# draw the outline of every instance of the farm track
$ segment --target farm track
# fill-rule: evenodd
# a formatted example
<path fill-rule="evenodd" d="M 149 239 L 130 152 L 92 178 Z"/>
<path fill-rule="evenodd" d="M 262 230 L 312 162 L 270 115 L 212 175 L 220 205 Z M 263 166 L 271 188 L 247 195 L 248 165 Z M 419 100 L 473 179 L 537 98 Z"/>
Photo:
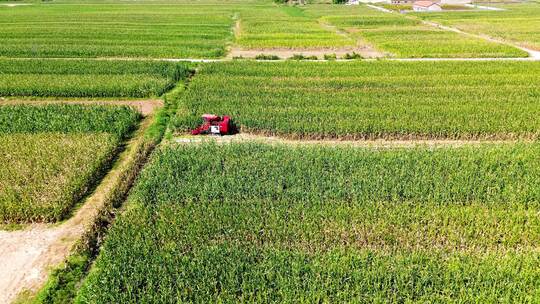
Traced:
<path fill-rule="evenodd" d="M 533 142 L 533 140 L 526 139 L 522 140 L 486 139 L 457 140 L 449 139 L 384 139 L 362 140 L 315 139 L 291 139 L 275 136 L 269 136 L 247 133 L 240 133 L 235 135 L 199 137 L 195 136 L 185 136 L 179 135 L 172 140 L 172 142 L 187 144 L 194 144 L 210 142 L 214 142 L 218 144 L 253 142 L 271 144 L 282 144 L 294 146 L 310 145 L 323 146 L 363 147 L 372 148 L 412 148 L 420 146 L 435 147 L 458 147 L 466 145 L 497 144 L 524 142 Z"/>
<path fill-rule="evenodd" d="M 55 225 L 41 224 L 32 224 L 19 231 L 0 231 L 0 303 L 9 303 L 17 298 L 22 292 L 34 293 L 45 283 L 51 268 L 57 266 L 64 261 L 75 248 L 83 242 L 98 221 L 102 213 L 109 208 L 110 200 L 122 186 L 130 181 L 125 180 L 127 172 L 133 170 L 137 164 L 132 162 L 140 155 L 141 147 L 145 145 L 144 134 L 153 121 L 153 117 L 149 116 L 142 121 L 140 126 L 133 137 L 127 143 L 127 148 L 119 156 L 113 167 L 102 180 L 95 190 L 74 213 L 74 215 L 64 222 Z"/>

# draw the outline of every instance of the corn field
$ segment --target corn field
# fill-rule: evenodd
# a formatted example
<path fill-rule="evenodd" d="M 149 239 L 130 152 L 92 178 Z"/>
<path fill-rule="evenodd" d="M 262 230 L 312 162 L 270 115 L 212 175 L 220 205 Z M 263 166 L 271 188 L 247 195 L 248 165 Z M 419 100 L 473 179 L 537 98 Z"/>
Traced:
<path fill-rule="evenodd" d="M 535 249 L 540 237 L 537 215 L 539 190 L 535 182 L 539 179 L 538 144 L 484 145 L 474 147 L 429 149 L 425 148 L 377 150 L 362 148 L 337 148 L 272 146 L 261 144 L 237 144 L 223 145 L 202 144 L 198 146 L 175 145 L 162 147 L 144 171 L 128 202 L 131 207 L 112 228 L 100 256 L 77 297 L 77 303 L 125 302 L 318 302 L 483 302 L 532 301 L 538 294 L 539 256 Z"/>
<path fill-rule="evenodd" d="M 128 107 L 68 105 L 19 106 L 0 106 L 0 162 L 8 165 L 0 167 L 0 223 L 35 222 L 50 222 L 62 220 L 75 204 L 87 194 L 109 167 L 122 141 L 127 138 L 137 125 L 141 114 Z"/>

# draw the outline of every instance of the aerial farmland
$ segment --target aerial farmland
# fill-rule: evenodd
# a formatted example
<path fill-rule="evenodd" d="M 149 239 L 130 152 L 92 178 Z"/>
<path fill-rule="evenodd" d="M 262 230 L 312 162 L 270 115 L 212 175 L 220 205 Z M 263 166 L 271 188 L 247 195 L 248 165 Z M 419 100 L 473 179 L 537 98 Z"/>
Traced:
<path fill-rule="evenodd" d="M 333 0 L 149 0 L 131 1 L 109 0 L 0 0 L 0 303 L 494 303 L 540 303 L 540 2 L 408 1 L 368 2 Z"/>

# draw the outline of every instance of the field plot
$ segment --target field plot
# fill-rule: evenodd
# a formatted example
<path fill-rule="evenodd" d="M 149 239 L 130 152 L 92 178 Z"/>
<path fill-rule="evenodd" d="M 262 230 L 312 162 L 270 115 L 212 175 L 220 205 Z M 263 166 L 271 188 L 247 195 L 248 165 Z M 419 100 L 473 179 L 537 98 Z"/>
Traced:
<path fill-rule="evenodd" d="M 540 176 L 539 145 L 532 144 L 430 149 L 396 149 L 386 150 L 271 146 L 259 144 L 203 145 L 164 146 L 154 157 L 143 173 L 128 202 L 130 207 L 113 226 L 95 265 L 78 296 L 78 303 L 133 302 L 333 302 L 513 302 L 534 301 L 540 293 L 539 284 L 539 193 L 536 181 Z"/>
<path fill-rule="evenodd" d="M 304 138 L 475 138 L 538 138 L 540 130 L 540 104 L 538 100 L 540 90 L 537 84 L 540 77 L 540 62 L 469 62 L 465 65 L 459 62 L 379 62 L 281 62 L 277 63 L 233 62 L 200 66 L 200 73 L 191 82 L 188 90 L 181 103 L 176 120 L 177 130 L 182 132 L 198 123 L 202 113 L 231 114 L 244 131 Z"/>
<path fill-rule="evenodd" d="M 527 3 L 499 4 L 490 6 L 500 7 L 506 10 L 502 11 L 486 11 L 464 12 L 418 14 L 416 15 L 421 18 L 438 22 L 442 24 L 452 26 L 467 32 L 486 35 L 492 37 L 516 43 L 522 46 L 535 50 L 540 50 L 540 11 L 540 2 L 531 2 Z"/>
<path fill-rule="evenodd" d="M 125 107 L 68 105 L 20 106 L 0 106 L 0 163 L 10 165 L 0 167 L 0 223 L 39 221 L 57 221 L 63 219 L 69 211 L 87 192 L 90 187 L 95 184 L 114 157 L 121 142 L 137 125 L 140 115 L 133 109 Z"/>
<path fill-rule="evenodd" d="M 31 5 L 14 7 L 0 6 L 0 25 L 2 32 L 0 39 L 0 56 L 15 57 L 133 57 L 156 58 L 212 58 L 224 56 L 225 46 L 232 38 L 233 13 L 230 7 L 214 3 L 195 4 L 185 2 L 165 3 L 71 3 L 35 3 Z"/>
<path fill-rule="evenodd" d="M 316 16 L 325 22 L 332 24 L 345 31 L 357 39 L 365 41 L 371 44 L 376 48 L 397 57 L 412 58 L 449 58 L 526 57 L 527 53 L 516 48 L 463 35 L 422 24 L 421 21 L 408 18 L 396 13 L 388 13 L 375 10 L 366 6 L 355 6 L 351 7 L 315 5 L 305 8 L 309 15 Z"/>
<path fill-rule="evenodd" d="M 185 65 L 179 63 L 148 61 L 69 60 L 65 59 L 0 59 L 0 96 L 69 97 L 152 97 L 159 96 L 174 86 L 178 80 L 185 76 L 187 72 Z"/>
<path fill-rule="evenodd" d="M 252 49 L 274 49 L 279 48 L 302 49 L 324 48 L 327 49 L 338 49 L 344 47 L 355 47 L 357 43 L 352 39 L 342 35 L 338 35 L 334 30 L 326 28 L 315 19 L 306 15 L 303 9 L 298 7 L 280 6 L 270 6 L 254 9 L 245 9 L 240 12 L 241 23 L 239 33 L 237 33 L 237 44 L 245 48 Z"/>

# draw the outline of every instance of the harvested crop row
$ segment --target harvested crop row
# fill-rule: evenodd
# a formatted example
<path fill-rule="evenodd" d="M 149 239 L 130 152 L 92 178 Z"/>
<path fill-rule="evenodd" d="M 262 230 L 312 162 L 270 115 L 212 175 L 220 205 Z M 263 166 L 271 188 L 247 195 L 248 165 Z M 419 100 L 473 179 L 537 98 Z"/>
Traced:
<path fill-rule="evenodd" d="M 298 301 L 312 302 L 417 301 L 494 302 L 506 299 L 530 302 L 538 293 L 538 244 L 540 237 L 538 230 L 539 194 L 535 180 L 539 179 L 538 144 L 500 145 L 455 148 L 374 150 L 370 149 L 272 146 L 259 144 L 204 145 L 195 146 L 164 146 L 154 157 L 143 173 L 129 200 L 130 207 L 113 226 L 95 265 L 78 296 L 79 303 L 178 301 L 209 302 L 255 302 L 260 303 Z"/>
<path fill-rule="evenodd" d="M 61 220 L 68 214 L 70 210 L 88 191 L 98 180 L 115 156 L 121 143 L 139 123 L 140 115 L 136 110 L 122 106 L 47 105 L 43 106 L 18 105 L 20 106 L 0 106 L 0 163 L 9 165 L 0 167 L 0 222 L 5 223 L 41 221 L 49 222 Z"/>
<path fill-rule="evenodd" d="M 0 59 L 0 96 L 81 97 L 150 97 L 159 96 L 171 88 L 183 77 L 187 76 L 187 68 L 183 64 L 168 62 L 142 61 L 75 60 L 13 59 Z"/>
<path fill-rule="evenodd" d="M 452 138 L 456 139 L 473 138 L 537 138 L 540 133 L 540 105 L 538 101 L 540 90 L 536 84 L 540 78 L 540 62 L 470 62 L 465 65 L 459 62 L 399 62 L 377 61 L 373 62 L 332 62 L 320 63 L 298 62 L 259 63 L 253 62 L 232 62 L 203 65 L 191 82 L 179 109 L 176 121 L 177 130 L 181 132 L 193 127 L 203 113 L 227 114 L 232 116 L 241 127 L 243 131 L 304 138 Z"/>

